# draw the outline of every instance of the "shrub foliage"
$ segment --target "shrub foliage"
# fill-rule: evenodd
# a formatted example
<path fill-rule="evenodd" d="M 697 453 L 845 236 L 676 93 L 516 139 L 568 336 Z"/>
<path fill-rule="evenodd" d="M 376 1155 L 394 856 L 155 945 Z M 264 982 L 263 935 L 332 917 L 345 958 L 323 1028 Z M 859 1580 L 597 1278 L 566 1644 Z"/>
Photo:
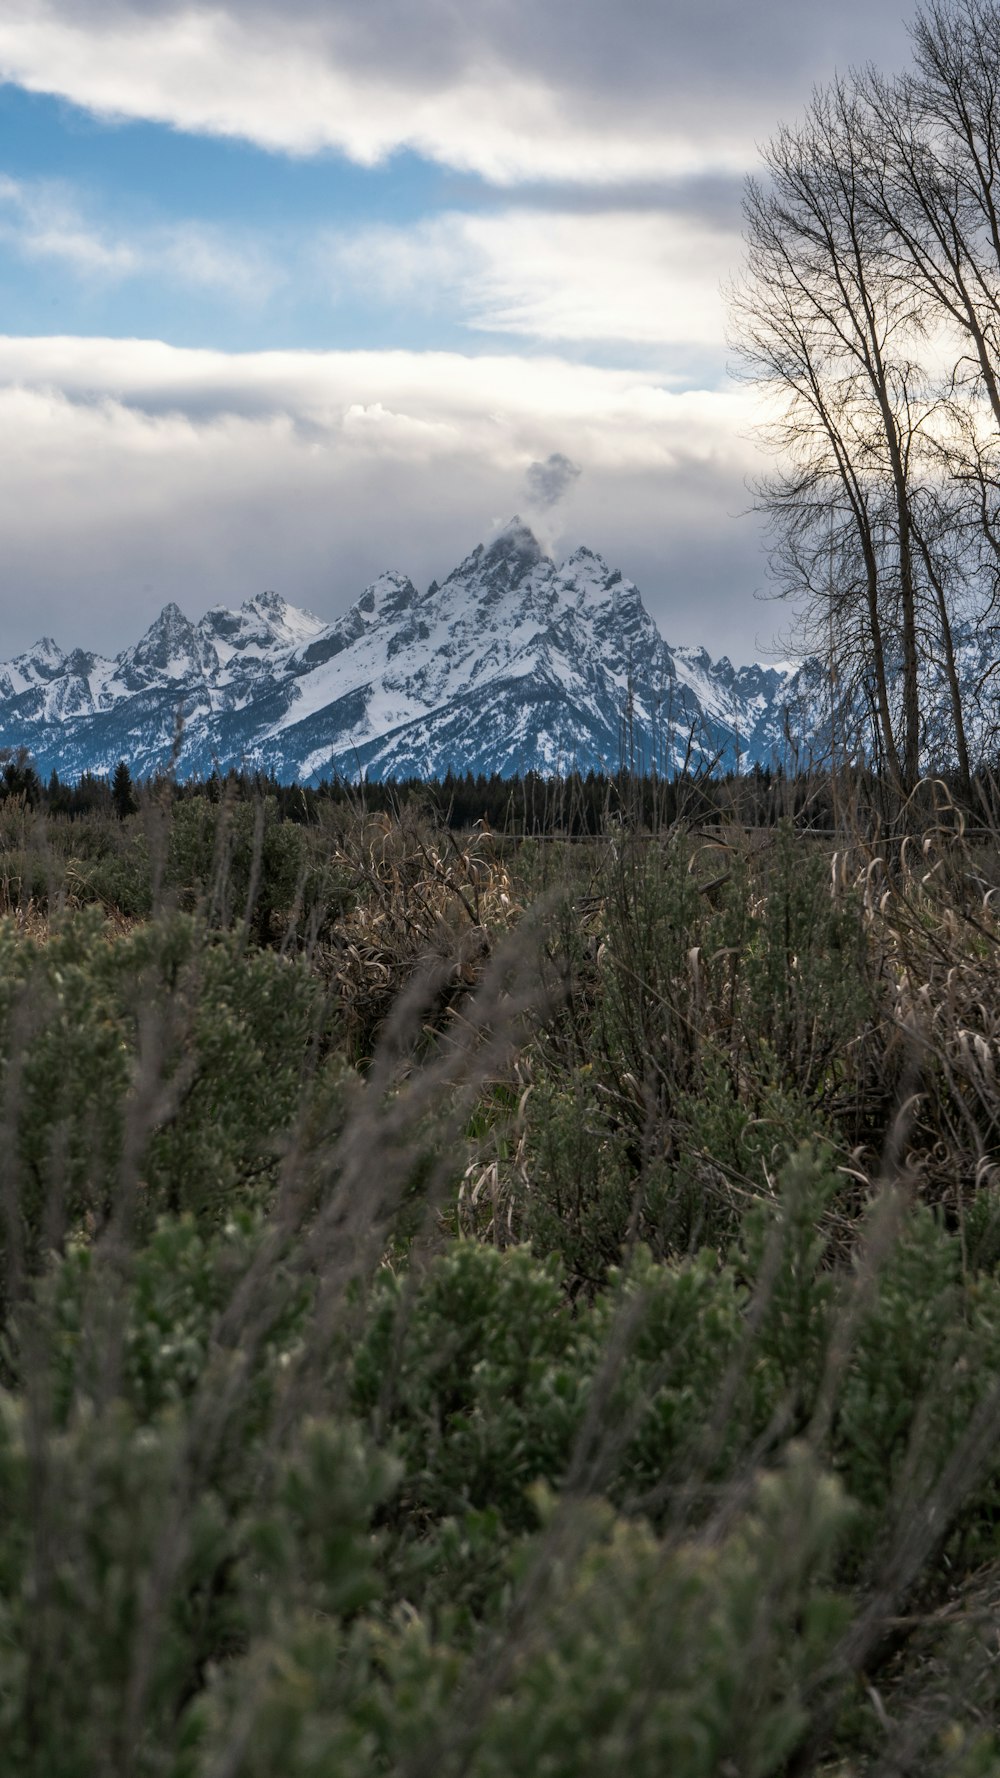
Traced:
<path fill-rule="evenodd" d="M 610 816 L 581 842 L 452 833 L 432 814 L 314 806 L 292 818 L 265 786 L 256 802 L 217 785 L 183 795 L 132 785 L 105 808 L 59 814 L 22 795 L 0 809 L 0 1188 L 0 1737 L 12 1778 L 369 1778 L 517 1778 L 706 1778 L 878 1773 L 1000 1774 L 996 1641 L 1000 1603 L 1000 1255 L 997 845 L 950 822 L 892 843 L 855 828 L 834 842 L 780 826 L 750 834 Z"/>

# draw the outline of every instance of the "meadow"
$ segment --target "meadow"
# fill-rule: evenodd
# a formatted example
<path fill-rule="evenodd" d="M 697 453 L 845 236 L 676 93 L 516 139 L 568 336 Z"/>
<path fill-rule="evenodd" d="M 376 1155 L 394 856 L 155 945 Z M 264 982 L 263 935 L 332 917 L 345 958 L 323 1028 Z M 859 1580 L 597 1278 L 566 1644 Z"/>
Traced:
<path fill-rule="evenodd" d="M 1000 843 L 985 797 L 973 821 L 935 784 L 903 825 L 883 822 L 865 785 L 756 782 L 736 800 L 711 787 L 603 786 L 491 827 L 429 793 L 305 798 L 259 782 L 102 787 L 67 802 L 9 776 L 0 813 L 0 1738 L 10 1778 L 573 1778 L 847 1778 L 854 1774 L 1000 1775 Z"/>

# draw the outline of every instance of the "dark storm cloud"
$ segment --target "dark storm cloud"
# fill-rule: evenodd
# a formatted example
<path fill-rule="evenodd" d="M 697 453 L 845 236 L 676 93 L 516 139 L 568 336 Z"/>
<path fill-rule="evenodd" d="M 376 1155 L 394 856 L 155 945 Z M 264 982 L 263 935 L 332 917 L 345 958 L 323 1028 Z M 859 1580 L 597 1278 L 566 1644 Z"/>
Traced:
<path fill-rule="evenodd" d="M 562 452 L 553 452 L 546 460 L 533 462 L 525 474 L 525 493 L 529 504 L 548 511 L 559 502 L 582 473 L 581 467 Z"/>
<path fill-rule="evenodd" d="M 592 215 L 623 211 L 694 218 L 718 228 L 740 227 L 745 174 L 713 171 L 679 175 L 673 179 L 623 180 L 604 186 L 569 184 L 553 179 L 543 183 L 521 182 L 518 187 L 518 202 L 541 213 Z M 449 203 L 456 208 L 476 208 L 485 213 L 511 205 L 510 189 L 493 190 L 468 177 L 451 176 L 448 187 Z"/>
<path fill-rule="evenodd" d="M 306 23 L 361 66 L 409 70 L 421 83 L 438 84 L 462 69 L 492 59 L 597 97 L 608 88 L 669 102 L 689 93 L 694 81 L 702 103 L 715 82 L 721 88 L 777 94 L 838 64 L 897 56 L 905 50 L 905 7 L 897 0 L 844 0 L 836 7 L 803 4 L 803 0 L 765 0 L 753 7 L 739 0 L 581 0 L 498 0 L 489 6 L 456 5 L 452 0 L 355 0 L 349 5 L 340 0 L 240 0 L 239 17 L 272 17 Z"/>
<path fill-rule="evenodd" d="M 244 33 L 272 27 L 278 41 L 303 36 L 317 51 L 361 72 L 392 78 L 416 91 L 437 92 L 469 74 L 513 73 L 561 91 L 577 112 L 589 113 L 596 128 L 607 110 L 627 101 L 677 131 L 711 128 L 723 113 L 757 120 L 775 108 L 799 107 L 813 84 L 838 68 L 871 60 L 890 67 L 908 57 L 906 22 L 913 12 L 898 0 L 844 0 L 836 7 L 803 4 L 803 0 L 700 0 L 529 0 L 495 0 L 489 7 L 459 4 L 452 0 L 248 0 L 192 9 L 189 0 L 57 0 L 52 12 L 93 27 L 131 21 L 154 23 L 195 11 L 228 15 Z"/>

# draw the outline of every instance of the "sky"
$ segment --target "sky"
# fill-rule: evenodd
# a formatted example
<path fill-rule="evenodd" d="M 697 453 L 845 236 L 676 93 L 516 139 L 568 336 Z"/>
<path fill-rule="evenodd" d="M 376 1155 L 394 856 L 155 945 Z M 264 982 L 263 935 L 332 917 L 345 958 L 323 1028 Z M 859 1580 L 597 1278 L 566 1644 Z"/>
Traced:
<path fill-rule="evenodd" d="M 192 616 L 271 588 L 328 619 L 340 614 L 381 570 L 398 567 L 426 585 L 519 512 L 557 558 L 585 542 L 636 581 L 666 638 L 744 660 L 782 652 L 783 608 L 767 600 L 767 554 L 746 481 L 765 466 L 755 440 L 755 394 L 732 375 L 722 288 L 740 267 L 741 189 L 766 140 L 835 70 L 872 60 L 888 71 L 908 61 L 907 9 L 896 0 L 544 0 L 4 0 L 0 15 L 0 659 L 46 635 L 113 654 L 137 638 L 168 599 Z"/>

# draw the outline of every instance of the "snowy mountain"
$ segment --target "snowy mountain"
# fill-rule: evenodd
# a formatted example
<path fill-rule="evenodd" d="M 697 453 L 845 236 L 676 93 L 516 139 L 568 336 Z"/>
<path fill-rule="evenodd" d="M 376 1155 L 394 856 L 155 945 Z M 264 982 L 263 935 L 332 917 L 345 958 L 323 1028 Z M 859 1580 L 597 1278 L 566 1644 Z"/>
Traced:
<path fill-rule="evenodd" d="M 0 669 L 0 746 L 28 746 L 41 772 L 71 779 L 88 769 L 106 773 L 123 757 L 137 776 L 167 764 L 179 739 L 178 771 L 185 775 L 242 765 L 308 783 L 331 777 L 441 777 L 447 770 L 515 773 L 617 768 L 622 762 L 669 773 L 690 760 L 727 766 L 788 758 L 790 733 L 818 738 L 822 725 L 822 686 L 814 665 L 737 667 L 702 650 L 667 646 L 633 584 L 585 547 L 558 565 L 545 555 L 530 530 L 516 518 L 488 547 L 480 545 L 442 582 L 420 592 L 400 573 L 384 573 L 343 617 L 328 625 L 268 591 L 234 611 L 215 606 L 194 624 L 171 602 L 137 643 L 110 661 L 78 648 L 66 656 L 49 637 Z"/>

